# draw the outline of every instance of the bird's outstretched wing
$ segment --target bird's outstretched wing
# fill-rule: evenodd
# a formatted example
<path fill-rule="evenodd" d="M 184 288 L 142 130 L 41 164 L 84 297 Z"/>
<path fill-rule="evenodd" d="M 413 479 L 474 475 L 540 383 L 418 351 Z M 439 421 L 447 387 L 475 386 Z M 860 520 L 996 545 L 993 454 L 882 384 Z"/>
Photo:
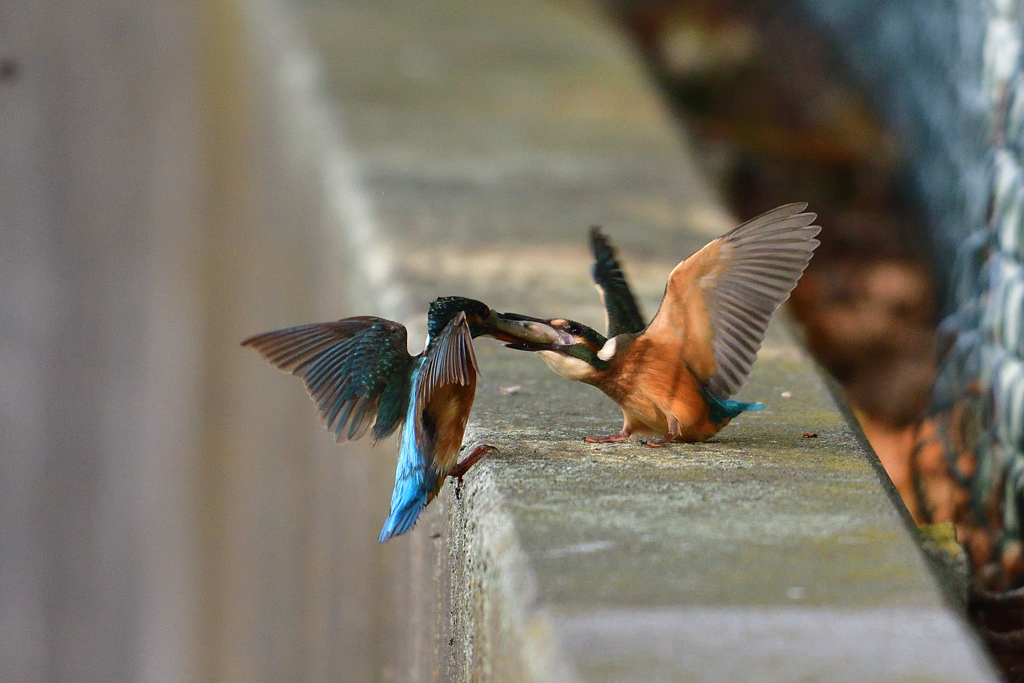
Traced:
<path fill-rule="evenodd" d="M 734 394 L 746 382 L 774 311 L 789 297 L 819 242 L 815 238 L 821 227 L 813 224 L 816 214 L 803 212 L 807 205 L 799 203 L 782 206 L 752 219 L 713 241 L 678 265 L 670 275 L 661 307 L 643 335 L 660 338 L 675 337 L 680 339 L 689 368 L 714 396 L 724 399 Z"/>
<path fill-rule="evenodd" d="M 589 242 L 594 261 L 591 273 L 606 310 L 606 332 L 608 339 L 624 333 L 637 333 L 645 329 L 646 323 L 633 293 L 618 262 L 614 248 L 598 226 L 592 226 L 590 230 Z"/>
<path fill-rule="evenodd" d="M 333 431 L 337 441 L 359 439 L 373 423 L 373 437 L 376 442 L 394 432 L 404 419 L 410 398 L 413 357 L 407 352 L 407 331 L 401 324 L 377 317 L 359 316 L 334 322 L 310 324 L 264 333 L 243 341 L 242 345 L 254 348 L 275 366 L 301 378 L 316 404 L 326 428 Z"/>

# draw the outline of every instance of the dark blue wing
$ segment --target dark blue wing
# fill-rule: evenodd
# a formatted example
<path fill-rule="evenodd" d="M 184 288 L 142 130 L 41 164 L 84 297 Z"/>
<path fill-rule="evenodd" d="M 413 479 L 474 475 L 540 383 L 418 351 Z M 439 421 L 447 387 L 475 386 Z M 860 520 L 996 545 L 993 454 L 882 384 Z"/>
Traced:
<path fill-rule="evenodd" d="M 606 309 L 607 337 L 611 338 L 624 333 L 638 333 L 644 330 L 646 323 L 635 297 L 625 278 L 613 248 L 607 238 L 596 225 L 590 229 L 590 246 L 594 261 L 591 272 Z"/>
<path fill-rule="evenodd" d="M 401 324 L 381 318 L 360 316 L 327 323 L 310 324 L 264 333 L 243 341 L 242 345 L 254 348 L 275 366 L 301 378 L 318 408 L 325 425 L 339 441 L 360 438 L 373 423 L 373 437 L 375 441 L 392 434 L 404 419 L 410 398 L 413 361 L 407 350 L 407 331 Z"/>

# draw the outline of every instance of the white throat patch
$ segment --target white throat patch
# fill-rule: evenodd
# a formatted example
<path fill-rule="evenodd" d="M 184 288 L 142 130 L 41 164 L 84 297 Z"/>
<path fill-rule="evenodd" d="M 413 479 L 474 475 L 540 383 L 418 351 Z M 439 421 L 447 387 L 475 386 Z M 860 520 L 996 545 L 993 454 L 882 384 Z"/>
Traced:
<path fill-rule="evenodd" d="M 616 338 L 612 338 L 607 340 L 601 350 L 596 354 L 598 358 L 604 361 L 610 361 L 614 356 L 616 351 L 617 343 Z"/>
<path fill-rule="evenodd" d="M 566 379 L 578 381 L 582 381 L 586 378 L 594 374 L 594 369 L 586 362 L 577 358 L 567 356 L 557 352 L 551 351 L 539 351 L 538 353 L 547 365 L 557 374 Z"/>

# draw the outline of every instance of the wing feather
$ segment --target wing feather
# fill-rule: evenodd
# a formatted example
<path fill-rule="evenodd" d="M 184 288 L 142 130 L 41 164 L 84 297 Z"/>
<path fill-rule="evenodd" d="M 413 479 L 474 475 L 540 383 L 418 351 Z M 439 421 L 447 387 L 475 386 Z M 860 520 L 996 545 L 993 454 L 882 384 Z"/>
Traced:
<path fill-rule="evenodd" d="M 807 204 L 799 203 L 776 208 L 741 225 L 715 240 L 677 266 L 670 275 L 662 305 L 645 333 L 655 338 L 668 334 L 680 338 L 689 368 L 714 396 L 724 399 L 734 394 L 746 382 L 774 312 L 789 296 L 819 243 L 815 238 L 821 228 L 814 224 L 815 214 L 803 212 Z"/>
<path fill-rule="evenodd" d="M 445 403 L 458 400 L 455 394 L 445 393 L 448 399 L 437 405 L 432 400 L 441 389 L 450 385 L 458 385 L 465 388 L 462 393 L 467 414 L 472 403 L 478 369 L 469 326 L 464 313 L 460 312 L 446 326 L 428 348 L 418 371 L 419 375 L 415 400 L 420 409 L 419 417 L 415 422 L 416 433 L 415 438 L 421 456 L 432 460 L 449 456 L 444 446 L 439 445 L 437 441 L 447 436 L 452 437 L 454 453 L 458 453 L 458 446 L 461 441 L 464 421 L 459 428 L 452 420 L 454 416 L 446 413 Z"/>
<path fill-rule="evenodd" d="M 439 387 L 449 384 L 468 385 L 474 382 L 478 372 L 478 368 L 469 327 L 465 314 L 461 312 L 452 319 L 426 352 L 420 371 L 425 379 L 419 383 L 418 393 L 419 399 L 425 404 Z"/>
<path fill-rule="evenodd" d="M 360 316 L 332 322 L 305 325 L 268 332 L 243 341 L 242 345 L 254 348 L 279 369 L 300 377 L 312 399 L 316 402 L 320 416 L 326 428 L 334 432 L 337 441 L 360 439 L 372 425 L 374 441 L 388 436 L 402 423 L 409 400 L 409 390 L 414 359 L 407 352 L 407 330 L 399 323 L 375 317 Z"/>
<path fill-rule="evenodd" d="M 608 239 L 597 226 L 592 226 L 590 233 L 590 247 L 594 260 L 591 273 L 605 307 L 607 335 L 608 339 L 624 333 L 638 333 L 644 329 L 646 322 L 618 261 L 615 251 Z"/>

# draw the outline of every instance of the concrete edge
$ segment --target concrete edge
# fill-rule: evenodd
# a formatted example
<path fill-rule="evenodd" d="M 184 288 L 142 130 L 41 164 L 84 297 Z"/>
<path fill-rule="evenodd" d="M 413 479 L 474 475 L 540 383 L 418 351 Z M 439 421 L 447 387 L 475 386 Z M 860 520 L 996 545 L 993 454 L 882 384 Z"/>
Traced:
<path fill-rule="evenodd" d="M 473 680 L 476 673 L 487 672 L 499 680 L 546 681 L 578 681 L 579 677 L 565 656 L 551 617 L 538 603 L 537 583 L 528 558 L 521 548 L 513 519 L 499 487 L 489 471 L 484 471 L 465 482 L 460 493 L 450 485 L 442 498 L 445 505 L 447 561 L 441 600 L 449 616 L 446 633 L 451 649 L 447 657 L 439 657 L 445 663 L 443 680 Z M 480 637 L 492 633 L 510 634 L 515 642 L 479 642 Z"/>
<path fill-rule="evenodd" d="M 848 403 L 842 388 L 836 379 L 814 361 L 815 370 L 821 378 L 833 401 L 838 410 L 848 424 L 851 432 L 859 443 L 864 453 L 864 458 L 874 471 L 883 491 L 910 534 L 915 540 L 915 546 L 928 567 L 932 577 L 950 608 L 962 616 L 967 624 L 972 624 L 966 617 L 966 599 L 968 587 L 955 584 L 956 576 L 949 562 L 930 552 L 923 545 L 918 526 L 903 502 L 902 498 L 870 443 Z M 970 631 L 981 649 L 987 649 L 980 636 L 972 627 Z"/>

